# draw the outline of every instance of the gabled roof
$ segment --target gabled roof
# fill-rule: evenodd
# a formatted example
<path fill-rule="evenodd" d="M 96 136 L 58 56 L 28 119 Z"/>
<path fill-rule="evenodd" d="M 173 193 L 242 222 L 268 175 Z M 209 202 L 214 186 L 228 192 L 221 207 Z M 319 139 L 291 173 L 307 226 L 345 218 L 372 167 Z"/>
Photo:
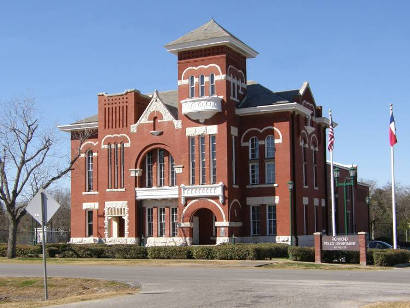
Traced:
<path fill-rule="evenodd" d="M 176 119 L 178 119 L 178 91 L 176 90 L 172 90 L 168 91 L 158 92 L 158 95 L 161 101 L 165 104 L 167 108 L 174 117 Z M 153 95 L 154 94 L 149 95 L 152 97 Z"/>
<path fill-rule="evenodd" d="M 216 21 L 212 19 L 210 21 L 196 29 L 169 43 L 164 47 L 170 52 L 176 54 L 181 51 L 185 50 L 201 48 L 208 46 L 227 45 L 236 50 L 248 58 L 256 57 L 258 53 L 221 26 Z"/>

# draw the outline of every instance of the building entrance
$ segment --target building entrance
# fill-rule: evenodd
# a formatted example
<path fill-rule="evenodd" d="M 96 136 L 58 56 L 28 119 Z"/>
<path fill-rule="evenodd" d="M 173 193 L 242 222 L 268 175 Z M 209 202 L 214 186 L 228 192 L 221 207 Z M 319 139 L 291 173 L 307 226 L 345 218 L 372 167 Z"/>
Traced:
<path fill-rule="evenodd" d="M 193 228 L 193 245 L 211 245 L 216 243 L 215 217 L 211 211 L 207 209 L 198 209 L 193 216 L 192 220 Z"/>

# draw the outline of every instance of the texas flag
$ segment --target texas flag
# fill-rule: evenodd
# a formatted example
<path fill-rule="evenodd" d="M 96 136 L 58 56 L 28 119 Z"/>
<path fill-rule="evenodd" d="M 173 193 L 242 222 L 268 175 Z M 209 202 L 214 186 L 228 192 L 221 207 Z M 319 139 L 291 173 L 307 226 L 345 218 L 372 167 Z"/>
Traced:
<path fill-rule="evenodd" d="M 395 124 L 393 113 L 393 109 L 391 104 L 390 107 L 390 118 L 389 133 L 390 145 L 393 146 L 397 143 L 396 129 Z"/>

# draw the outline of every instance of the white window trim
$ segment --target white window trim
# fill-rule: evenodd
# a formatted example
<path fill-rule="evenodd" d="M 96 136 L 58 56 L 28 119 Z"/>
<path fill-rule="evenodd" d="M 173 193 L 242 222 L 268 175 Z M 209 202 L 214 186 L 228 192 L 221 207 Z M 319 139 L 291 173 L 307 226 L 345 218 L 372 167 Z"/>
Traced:
<path fill-rule="evenodd" d="M 259 162 L 250 162 L 249 165 L 249 181 L 250 185 L 258 185 L 259 183 L 259 166 Z M 251 166 L 252 166 L 254 165 L 258 166 L 257 168 L 256 181 L 255 183 L 252 183 L 252 175 Z"/>
<path fill-rule="evenodd" d="M 215 74 L 213 73 L 211 73 L 209 77 L 209 95 L 211 96 L 216 95 L 216 91 L 215 78 Z M 213 83 L 211 82 L 211 78 L 212 74 L 214 76 L 213 81 Z M 214 93 L 212 93 L 212 85 L 214 88 Z"/>
<path fill-rule="evenodd" d="M 261 206 L 259 205 L 253 205 L 251 206 L 250 207 L 250 224 L 251 232 L 251 236 L 260 236 L 260 219 L 259 222 L 259 233 L 257 234 L 256 235 L 253 229 L 253 224 L 252 209 L 258 207 L 258 208 Z M 260 214 L 260 210 L 259 209 L 259 214 Z"/>
<path fill-rule="evenodd" d="M 169 225 L 170 231 L 170 236 L 173 237 L 177 236 L 178 234 L 178 211 L 177 207 L 170 207 L 169 214 L 170 212 L 170 227 Z M 174 208 L 176 210 L 176 214 L 175 223 L 175 236 L 173 233 L 173 229 L 172 225 L 173 221 L 173 212 Z"/>
<path fill-rule="evenodd" d="M 189 137 L 189 159 L 190 177 L 189 181 L 190 185 L 195 185 L 196 176 L 195 174 L 196 164 L 195 155 L 196 157 L 195 149 L 196 141 L 194 136 L 190 136 L 192 137 Z M 192 141 L 193 143 L 193 152 L 192 149 Z M 195 164 L 194 166 L 192 165 Z M 194 175 L 194 180 L 193 178 Z M 193 161 L 192 159 L 193 157 Z"/>
<path fill-rule="evenodd" d="M 273 160 L 265 160 L 265 184 L 275 184 L 276 176 L 275 161 Z M 273 178 L 271 183 L 268 183 L 268 165 L 273 165 Z"/>
<path fill-rule="evenodd" d="M 148 210 L 151 209 L 152 213 L 152 224 L 154 223 L 153 216 L 154 216 L 153 213 L 153 207 L 147 207 L 146 210 L 146 233 L 145 233 L 147 237 L 151 237 L 155 234 L 153 234 L 153 229 L 155 228 L 152 228 L 152 232 L 149 236 L 148 217 Z"/>
<path fill-rule="evenodd" d="M 200 75 L 199 78 L 199 97 L 204 97 L 205 95 L 205 77 L 204 75 Z M 203 83 L 201 83 L 201 78 L 203 78 Z M 203 93 L 200 92 L 202 92 L 201 90 L 203 86 Z"/>
<path fill-rule="evenodd" d="M 266 204 L 265 206 L 266 212 L 266 234 L 269 235 L 277 235 L 277 217 L 276 208 L 276 204 L 274 205 L 270 204 Z M 275 219 L 274 219 L 276 227 L 276 233 L 273 233 L 275 234 L 269 232 L 269 223 L 268 208 L 271 207 L 275 207 Z"/>
<path fill-rule="evenodd" d="M 275 154 L 276 150 L 275 145 L 276 145 L 275 140 L 273 135 L 268 135 L 265 139 L 264 143 L 265 147 L 265 159 L 275 159 L 276 153 Z M 273 156 L 271 157 L 267 157 L 268 149 L 268 143 L 267 141 L 269 137 L 272 137 L 273 145 Z"/>
<path fill-rule="evenodd" d="M 165 237 L 166 235 L 166 212 L 165 207 L 158 207 L 157 212 L 157 237 Z M 161 225 L 161 209 L 165 210 L 164 211 L 164 231 L 163 235 L 160 235 Z"/>
<path fill-rule="evenodd" d="M 205 185 L 206 183 L 206 142 L 205 135 L 200 135 L 202 136 L 199 136 L 199 151 L 200 175 L 200 179 L 199 184 L 201 185 Z M 202 151 L 202 145 L 203 145 L 204 151 Z M 205 174 L 205 180 L 203 177 Z M 205 162 L 204 165 L 203 167 L 203 162 Z"/>
<path fill-rule="evenodd" d="M 192 74 L 191 76 L 189 76 L 188 80 L 189 92 L 188 94 L 189 98 L 194 98 L 195 96 L 195 78 Z M 193 92 L 191 96 L 191 90 L 193 87 Z M 191 83 L 191 81 L 193 78 L 193 83 Z"/>

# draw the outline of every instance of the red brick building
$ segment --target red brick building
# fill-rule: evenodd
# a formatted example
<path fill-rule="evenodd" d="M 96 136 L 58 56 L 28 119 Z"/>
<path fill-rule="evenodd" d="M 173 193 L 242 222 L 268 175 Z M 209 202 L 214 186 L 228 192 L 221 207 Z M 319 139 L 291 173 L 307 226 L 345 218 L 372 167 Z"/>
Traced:
<path fill-rule="evenodd" d="M 94 133 L 81 147 L 81 155 L 72 172 L 71 242 L 76 243 L 102 242 L 111 243 L 143 243 L 147 245 L 164 245 L 207 244 L 229 242 L 277 242 L 306 244 L 313 243 L 313 231 L 329 231 L 329 194 L 326 161 L 326 130 L 329 121 L 322 114 L 322 106 L 317 106 L 308 83 L 304 83 L 300 89 L 274 92 L 257 83 L 247 80 L 247 59 L 256 57 L 258 53 L 212 20 L 199 28 L 166 45 L 166 49 L 178 57 L 178 90 L 143 94 L 136 89 L 117 94 L 98 93 L 98 115 L 69 125 L 59 126 L 62 130 L 71 132 L 71 149 L 74 156 L 79 144 L 79 132 L 86 130 Z M 294 184 L 290 191 L 288 181 Z"/>

